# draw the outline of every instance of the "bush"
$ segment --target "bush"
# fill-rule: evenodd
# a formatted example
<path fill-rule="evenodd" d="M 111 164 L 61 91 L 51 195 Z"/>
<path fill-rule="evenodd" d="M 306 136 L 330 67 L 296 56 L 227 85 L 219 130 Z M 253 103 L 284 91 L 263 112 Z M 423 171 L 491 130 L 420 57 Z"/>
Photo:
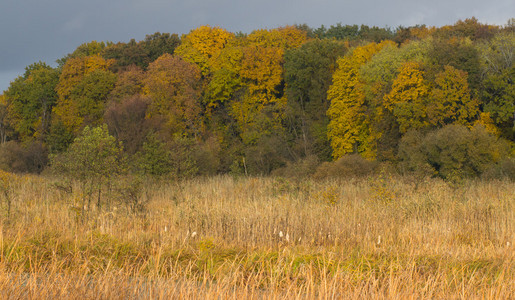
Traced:
<path fill-rule="evenodd" d="M 314 175 L 315 178 L 347 177 L 365 177 L 373 174 L 376 170 L 379 164 L 375 161 L 369 161 L 365 159 L 359 154 L 352 154 L 341 157 L 338 161 L 332 162 L 327 162 L 323 163 L 320 167 L 318 167 Z"/>
<path fill-rule="evenodd" d="M 458 179 L 479 176 L 497 164 L 508 155 L 508 144 L 504 141 L 487 132 L 483 126 L 476 126 L 471 129 L 461 125 L 448 125 L 424 135 L 419 132 L 411 132 L 406 134 L 401 140 L 399 147 L 400 170 L 404 172 L 420 172 L 441 177 L 445 179 Z"/>
<path fill-rule="evenodd" d="M 177 137 L 167 143 L 161 140 L 157 135 L 152 133 L 148 135 L 146 140 L 143 145 L 142 150 L 137 153 L 134 157 L 133 166 L 136 172 L 145 175 L 150 175 L 154 177 L 170 176 L 179 177 L 190 177 L 198 174 L 198 169 L 197 164 L 194 158 L 194 154 L 197 146 L 194 140 L 183 137 Z"/>
<path fill-rule="evenodd" d="M 515 158 L 510 158 L 506 157 L 496 164 L 492 166 L 483 173 L 482 177 L 486 179 L 506 179 L 515 180 Z"/>
<path fill-rule="evenodd" d="M 48 163 L 48 150 L 39 142 L 34 141 L 27 144 L 23 145 L 14 141 L 10 141 L 0 145 L 0 169 L 2 169 L 10 172 L 21 173 L 41 173 Z"/>
<path fill-rule="evenodd" d="M 289 154 L 287 150 L 288 146 L 283 136 L 279 135 L 265 135 L 259 138 L 254 145 L 246 147 L 245 152 L 246 166 L 249 174 L 256 175 L 269 175 L 274 170 L 285 166 L 288 159 Z"/>
<path fill-rule="evenodd" d="M 319 158 L 315 155 L 311 155 L 304 158 L 294 162 L 288 162 L 286 166 L 282 168 L 277 169 L 272 172 L 272 175 L 276 176 L 291 177 L 295 177 L 300 178 L 307 177 L 312 175 L 316 172 L 317 168 L 320 164 Z"/>
<path fill-rule="evenodd" d="M 215 137 L 211 137 L 204 142 L 197 145 L 195 150 L 193 154 L 193 158 L 198 169 L 198 175 L 213 175 L 217 174 L 221 167 L 221 161 L 220 157 L 221 153 L 221 146 L 219 142 Z"/>

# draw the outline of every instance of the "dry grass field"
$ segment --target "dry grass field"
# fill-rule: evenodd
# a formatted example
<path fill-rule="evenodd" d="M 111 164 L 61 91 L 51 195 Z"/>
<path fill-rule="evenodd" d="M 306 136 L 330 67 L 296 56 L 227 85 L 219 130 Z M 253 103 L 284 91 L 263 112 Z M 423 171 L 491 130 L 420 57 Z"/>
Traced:
<path fill-rule="evenodd" d="M 144 212 L 131 213 L 123 202 L 115 201 L 99 210 L 93 207 L 83 215 L 77 207 L 81 196 L 79 190 L 65 191 L 57 186 L 54 180 L 43 177 L 25 177 L 12 186 L 10 216 L 6 196 L 2 195 L 0 231 L 0 299 L 315 299 L 426 299 L 515 299 L 515 183 L 506 181 L 466 181 L 459 185 L 451 185 L 436 179 L 418 180 L 382 175 L 375 178 L 319 181 L 272 178 L 235 178 L 227 176 L 145 185 L 142 198 L 148 203 Z"/>

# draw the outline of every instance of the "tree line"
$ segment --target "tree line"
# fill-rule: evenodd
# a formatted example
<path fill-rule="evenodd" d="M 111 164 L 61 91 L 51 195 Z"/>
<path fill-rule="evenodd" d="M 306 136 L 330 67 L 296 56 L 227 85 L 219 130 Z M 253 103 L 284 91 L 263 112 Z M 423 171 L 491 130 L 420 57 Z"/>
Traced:
<path fill-rule="evenodd" d="M 256 30 L 250 33 L 233 33 L 218 27 L 201 26 L 180 37 L 176 34 L 156 33 L 140 41 L 132 40 L 128 43 L 88 42 L 59 60 L 56 69 L 40 61 L 26 67 L 24 75 L 15 79 L 0 98 L 0 169 L 16 172 L 41 172 L 51 164 L 58 165 L 93 133 L 105 138 L 90 141 L 109 141 L 132 172 L 156 176 L 190 176 L 226 173 L 277 174 L 330 172 L 339 164 L 350 164 L 363 169 L 363 164 L 385 162 L 405 171 L 418 172 L 444 177 L 459 176 L 477 176 L 487 172 L 515 172 L 512 156 L 515 139 L 515 23 L 513 19 L 503 26 L 482 24 L 474 17 L 438 28 L 421 25 L 395 29 L 341 24 L 317 28 L 301 25 Z M 344 172 L 353 172 L 350 166 Z"/>

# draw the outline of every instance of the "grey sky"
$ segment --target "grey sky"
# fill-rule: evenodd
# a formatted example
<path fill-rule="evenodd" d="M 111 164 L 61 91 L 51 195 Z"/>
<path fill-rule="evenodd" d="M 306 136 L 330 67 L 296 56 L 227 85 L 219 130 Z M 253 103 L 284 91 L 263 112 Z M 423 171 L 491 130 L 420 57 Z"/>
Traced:
<path fill-rule="evenodd" d="M 305 23 L 312 27 L 318 27 L 323 24 L 327 26 L 340 22 L 344 24 L 360 24 L 395 27 L 422 24 L 440 26 L 454 23 L 458 20 L 474 16 L 484 23 L 503 25 L 515 15 L 515 1 L 511 0 L 376 0 L 217 0 L 95 0 L 86 1 L 65 0 L 0 0 L 0 93 L 8 87 L 10 81 L 23 73 L 25 66 L 40 60 L 54 66 L 57 59 L 71 52 L 80 44 L 94 40 L 101 41 L 125 42 L 131 39 L 142 40 L 147 35 L 158 31 L 183 34 L 201 25 L 219 26 L 233 32 L 238 31 L 249 32 L 254 29 L 273 28 L 284 25 Z"/>

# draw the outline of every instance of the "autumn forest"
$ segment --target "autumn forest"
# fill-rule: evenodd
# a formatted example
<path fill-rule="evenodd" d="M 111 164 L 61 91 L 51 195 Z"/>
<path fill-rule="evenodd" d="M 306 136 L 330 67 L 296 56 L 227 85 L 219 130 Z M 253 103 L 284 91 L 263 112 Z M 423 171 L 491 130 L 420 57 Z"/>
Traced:
<path fill-rule="evenodd" d="M 412 172 L 444 178 L 515 175 L 515 163 L 512 158 L 515 139 L 515 26 L 513 19 L 503 26 L 481 24 L 475 17 L 438 28 L 421 25 L 394 29 L 340 24 L 317 28 L 301 25 L 256 30 L 250 33 L 233 33 L 218 27 L 201 26 L 180 37 L 176 34 L 158 33 L 147 35 L 144 40 L 119 43 L 93 41 L 81 45 L 72 53 L 60 59 L 56 69 L 41 61 L 28 66 L 24 74 L 13 80 L 0 99 L 0 168 L 10 172 L 40 173 L 50 165 L 57 164 L 73 143 L 88 133 L 96 132 L 116 139 L 119 158 L 130 172 L 152 176 L 186 177 L 229 173 L 255 175 L 306 175 L 329 176 L 334 173 L 373 169 L 381 163 L 402 172 Z"/>
<path fill-rule="evenodd" d="M 301 25 L 234 33 L 214 26 L 201 26 L 184 35 L 156 33 L 125 43 L 89 41 L 56 62 L 56 68 L 40 61 L 27 66 L 24 74 L 14 79 L 0 97 L 0 298 L 14 299 L 515 299 L 515 18 L 503 26 L 489 25 L 472 18 L 437 28 L 422 25 L 395 29 L 341 24 L 317 28 Z"/>

